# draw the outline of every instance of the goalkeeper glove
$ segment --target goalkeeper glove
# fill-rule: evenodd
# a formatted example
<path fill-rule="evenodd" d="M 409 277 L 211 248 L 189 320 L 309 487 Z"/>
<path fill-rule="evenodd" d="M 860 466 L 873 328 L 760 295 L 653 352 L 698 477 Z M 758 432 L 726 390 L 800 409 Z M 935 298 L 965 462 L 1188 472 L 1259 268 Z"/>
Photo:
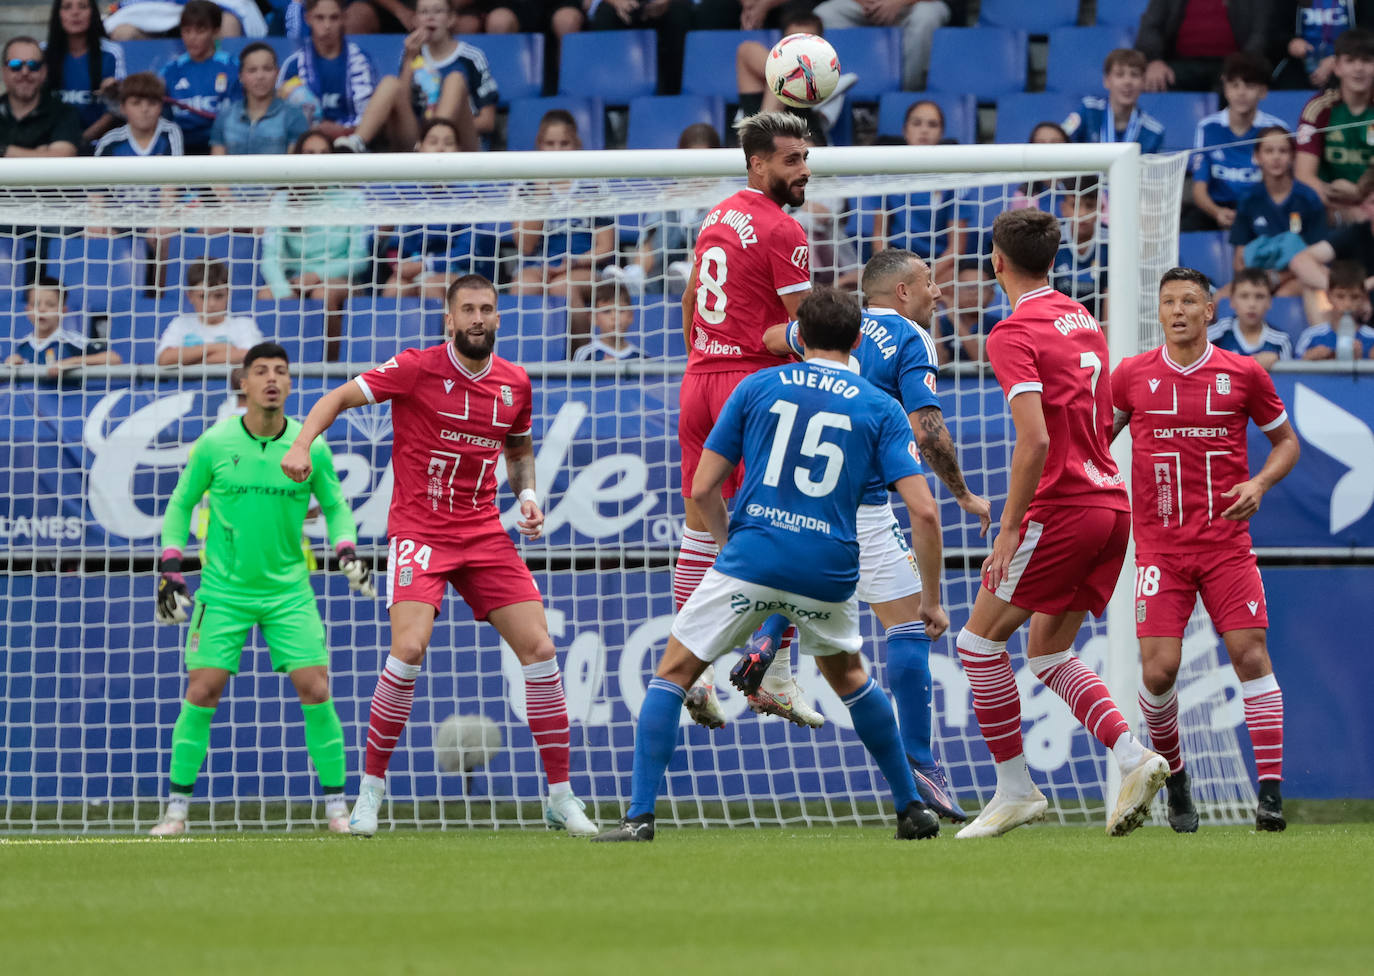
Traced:
<path fill-rule="evenodd" d="M 339 547 L 337 552 L 340 570 L 347 579 L 350 589 L 358 592 L 365 597 L 376 598 L 376 591 L 371 578 L 371 571 L 367 564 L 358 558 L 352 545 L 345 544 Z"/>
<path fill-rule="evenodd" d="M 156 620 L 161 623 L 185 623 L 189 618 L 188 609 L 192 606 L 185 580 L 181 572 L 181 561 L 179 557 L 163 557 L 159 564 L 160 577 L 157 592 Z"/>

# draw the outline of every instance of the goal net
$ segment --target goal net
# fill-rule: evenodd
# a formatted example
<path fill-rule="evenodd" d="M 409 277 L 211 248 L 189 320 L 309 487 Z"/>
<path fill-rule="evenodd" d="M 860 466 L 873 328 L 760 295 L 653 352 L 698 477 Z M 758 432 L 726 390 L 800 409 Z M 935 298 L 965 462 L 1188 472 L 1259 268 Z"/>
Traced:
<path fill-rule="evenodd" d="M 192 441 L 213 421 L 241 409 L 222 350 L 258 335 L 281 342 L 294 359 L 290 414 L 301 417 L 324 391 L 404 348 L 443 341 L 442 287 L 455 275 L 476 271 L 500 282 L 500 353 L 533 376 L 538 489 L 547 517 L 545 539 L 521 546 L 543 592 L 566 683 L 572 728 L 574 788 L 603 822 L 618 817 L 628 799 L 635 718 L 672 621 L 671 565 L 682 528 L 676 399 L 686 351 L 680 298 L 696 226 L 704 212 L 743 184 L 739 152 L 717 151 L 49 161 L 7 165 L 0 197 L 0 314 L 13 350 L 55 314 L 60 342 L 39 337 L 0 395 L 0 635 L 0 829 L 127 830 L 155 822 L 165 795 L 171 731 L 185 687 L 181 629 L 152 621 L 161 516 Z M 1007 308 L 988 267 L 991 220 L 1007 208 L 1037 205 L 1063 216 L 1066 238 L 1054 282 L 1102 314 L 1116 359 L 1158 341 L 1152 293 L 1160 273 L 1174 264 L 1183 157 L 1141 159 L 1133 146 L 817 149 L 805 208 L 814 280 L 849 288 L 880 237 L 930 256 L 946 299 L 933 328 L 943 361 L 940 395 L 970 485 L 1001 509 L 1013 432 L 1001 393 L 982 357 L 981 339 Z M 538 825 L 543 778 L 524 718 L 523 683 L 514 657 L 452 596 L 439 618 L 409 725 L 390 769 L 386 818 L 394 826 Z M 685 724 L 658 813 L 679 824 L 868 823 L 884 817 L 889 793 L 810 658 L 801 657 L 798 678 L 828 722 L 815 732 L 754 716 L 729 686 L 719 689 L 730 724 L 715 732 Z M 219 707 L 191 821 L 225 829 L 310 828 L 322 819 L 295 695 L 255 633 Z M 305 539 L 331 647 L 331 688 L 344 723 L 355 790 L 370 696 L 389 641 L 384 603 L 352 596 L 332 566 L 320 521 L 307 522 Z M 1027 756 L 1060 821 L 1099 820 L 1112 788 L 1105 753 L 1029 673 L 1019 637 L 1011 646 L 1025 703 Z M 1216 644 L 1191 636 L 1181 702 L 1196 794 L 1211 817 L 1247 817 L 1252 798 Z M 391 416 L 385 406 L 349 411 L 327 434 L 367 554 L 382 567 L 390 486 Z M 990 798 L 994 776 L 950 636 L 933 647 L 937 752 L 960 799 L 974 809 Z M 1138 671 L 1128 574 L 1109 619 L 1085 624 L 1076 650 L 1107 677 L 1120 704 L 1133 711 Z M 952 636 L 966 619 L 987 545 L 939 484 Z M 474 752 L 435 756 L 434 728 L 452 715 L 482 743 Z M 217 322 L 204 283 L 222 277 L 232 326 Z M 882 632 L 866 612 L 867 656 L 883 682 Z M 83 353 L 116 352 L 120 364 L 57 369 Z M 57 310 L 28 285 L 34 279 L 59 282 Z M 478 715 L 501 728 L 501 749 L 482 734 Z M 515 505 L 499 474 L 507 523 Z"/>

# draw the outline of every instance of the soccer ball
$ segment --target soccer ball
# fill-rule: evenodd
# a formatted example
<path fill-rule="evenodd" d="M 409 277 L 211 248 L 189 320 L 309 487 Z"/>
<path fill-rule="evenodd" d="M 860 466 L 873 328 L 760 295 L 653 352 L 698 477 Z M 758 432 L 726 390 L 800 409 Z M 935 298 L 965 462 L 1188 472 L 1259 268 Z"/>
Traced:
<path fill-rule="evenodd" d="M 481 714 L 458 714 L 449 716 L 435 727 L 433 745 L 436 764 L 445 773 L 466 773 L 484 765 L 500 753 L 504 746 L 504 737 L 501 727 L 489 717 Z"/>
<path fill-rule="evenodd" d="M 768 52 L 765 68 L 766 82 L 773 94 L 783 103 L 798 108 L 812 107 L 822 102 L 832 94 L 838 82 L 841 70 L 837 54 L 829 43 L 817 35 L 799 33 L 785 36 Z"/>

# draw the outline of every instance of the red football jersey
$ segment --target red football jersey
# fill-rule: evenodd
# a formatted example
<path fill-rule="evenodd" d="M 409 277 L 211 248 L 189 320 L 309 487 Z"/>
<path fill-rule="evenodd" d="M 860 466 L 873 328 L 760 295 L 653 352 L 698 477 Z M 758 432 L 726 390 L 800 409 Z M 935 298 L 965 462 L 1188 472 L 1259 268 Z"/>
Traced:
<path fill-rule="evenodd" d="M 1209 344 L 1202 358 L 1185 368 L 1174 364 L 1164 347 L 1123 360 L 1111 376 L 1115 408 L 1131 414 L 1133 519 L 1137 550 L 1154 552 L 1251 545 L 1248 521 L 1225 520 L 1219 516 L 1234 502 L 1220 494 L 1250 477 L 1247 453 L 1247 425 L 1251 419 L 1264 431 L 1276 429 L 1288 416 L 1268 373 L 1248 356 L 1232 353 Z"/>
<path fill-rule="evenodd" d="M 1009 402 L 1020 393 L 1034 392 L 1040 394 L 1050 444 L 1045 464 L 1031 506 L 1069 504 L 1129 511 L 1129 498 L 1109 449 L 1113 416 L 1107 343 L 1098 323 L 1082 305 L 1047 286 L 1022 295 L 1011 315 L 992 330 L 986 345 L 989 360 Z"/>
<path fill-rule="evenodd" d="M 764 193 L 747 187 L 721 202 L 704 218 L 695 249 L 697 279 L 695 308 L 693 314 L 688 369 L 699 372 L 750 371 L 782 364 L 789 360 L 769 353 L 762 342 L 765 330 L 790 319 L 779 296 L 810 289 L 809 250 L 806 233 L 800 224 Z"/>
<path fill-rule="evenodd" d="M 388 523 L 389 536 L 441 541 L 460 541 L 468 528 L 500 516 L 495 506 L 496 484 L 495 471 L 507 437 L 527 435 L 531 430 L 532 391 L 528 375 L 522 368 L 493 355 L 481 371 L 472 375 L 460 364 L 449 342 L 421 350 L 409 349 L 355 378 L 370 402 L 392 401 L 392 463 L 394 484 Z"/>

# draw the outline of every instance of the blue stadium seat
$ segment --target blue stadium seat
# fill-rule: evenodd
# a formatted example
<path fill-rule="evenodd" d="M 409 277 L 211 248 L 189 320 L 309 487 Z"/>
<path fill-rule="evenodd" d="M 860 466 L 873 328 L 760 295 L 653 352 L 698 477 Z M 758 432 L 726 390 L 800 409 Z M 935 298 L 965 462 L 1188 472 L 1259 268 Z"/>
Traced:
<path fill-rule="evenodd" d="M 935 102 L 945 115 L 945 136 L 953 139 L 962 144 L 969 145 L 977 143 L 977 106 L 973 95 L 932 92 L 886 92 L 879 100 L 878 135 L 902 137 L 905 119 L 911 105 L 921 101 Z"/>
<path fill-rule="evenodd" d="M 269 36 L 260 38 L 238 37 L 225 37 L 220 40 L 220 48 L 224 51 L 237 57 L 248 44 L 257 42 L 266 43 L 274 50 L 279 64 L 298 49 L 299 44 L 291 39 L 283 36 Z"/>
<path fill-rule="evenodd" d="M 546 111 L 557 108 L 569 111 L 577 122 L 583 149 L 604 149 L 605 109 L 601 98 L 585 98 L 567 95 L 558 96 L 514 100 L 511 104 L 507 126 L 507 146 L 509 150 L 525 151 L 534 149 L 540 121 Z M 597 32 L 598 36 L 609 32 Z"/>
<path fill-rule="evenodd" d="M 286 351 L 292 365 L 304 363 L 320 363 L 325 361 L 326 349 L 326 339 L 322 336 L 279 336 L 276 340 Z"/>
<path fill-rule="evenodd" d="M 973 28 L 940 28 L 934 34 L 927 86 L 929 90 L 972 94 L 981 102 L 992 102 L 1002 95 L 1025 90 L 1027 67 L 1027 41 L 1025 32 L 998 28 L 977 27 Z"/>
<path fill-rule="evenodd" d="M 560 94 L 603 98 L 612 105 L 624 105 L 637 96 L 654 94 L 657 86 L 657 57 L 655 32 L 648 30 L 596 31 L 568 34 L 562 40 L 558 90 Z"/>
<path fill-rule="evenodd" d="M 358 45 L 371 59 L 378 77 L 398 74 L 406 34 L 352 34 L 347 38 Z"/>
<path fill-rule="evenodd" d="M 1122 27 L 1105 25 L 1093 27 L 1063 27 L 1049 32 L 1046 90 L 1070 93 L 1080 96 L 1102 93 L 1102 65 L 1108 53 L 1114 49 L 1131 46 L 1129 34 Z"/>
<path fill-rule="evenodd" d="M 402 346 L 422 346 L 442 341 L 444 333 L 442 303 L 434 300 L 425 300 L 415 297 L 389 297 L 378 295 L 365 295 L 352 298 L 346 307 L 346 333 L 351 337 L 367 339 L 395 338 Z M 370 352 L 367 358 L 374 358 Z"/>
<path fill-rule="evenodd" d="M 501 319 L 497 351 L 504 358 L 519 363 L 557 362 L 567 360 L 568 324 L 568 309 L 561 300 L 546 300 L 538 296 L 519 296 L 503 295 L 498 300 L 498 309 Z"/>
<path fill-rule="evenodd" d="M 324 337 L 327 333 L 326 315 L 323 303 L 315 300 L 291 298 L 278 301 L 255 301 L 251 313 L 264 337 L 270 339 L 315 339 Z"/>
<path fill-rule="evenodd" d="M 1291 130 L 1296 131 L 1302 109 L 1317 92 L 1308 90 L 1286 90 L 1282 91 L 1272 91 L 1260 104 L 1259 109 L 1281 118 Z"/>
<path fill-rule="evenodd" d="M 638 344 L 645 358 L 672 358 L 683 360 L 688 356 L 682 324 L 682 310 L 680 302 L 654 303 L 637 311 L 635 322 L 630 331 L 631 339 Z"/>
<path fill-rule="evenodd" d="M 1196 128 L 1201 119 L 1218 110 L 1218 97 L 1214 92 L 1165 92 L 1141 94 L 1140 105 L 1143 110 L 1163 123 L 1165 127 L 1163 151 L 1167 152 L 1191 149 L 1194 143 Z"/>
<path fill-rule="evenodd" d="M 1181 266 L 1195 268 L 1208 276 L 1216 288 L 1228 283 L 1232 276 L 1232 252 L 1224 233 L 1219 231 L 1183 232 L 1179 238 L 1179 261 Z"/>
<path fill-rule="evenodd" d="M 997 101 L 997 114 L 995 132 L 995 143 L 1026 143 L 1036 125 L 1042 122 L 1061 124 L 1067 116 L 1078 108 L 1080 101 L 1079 96 L 1060 92 L 1038 92 L 1034 93 L 1012 93 L 1001 96 Z"/>
<path fill-rule="evenodd" d="M 770 49 L 779 36 L 777 31 L 763 30 L 696 30 L 686 33 L 683 77 L 681 81 L 681 91 L 686 94 L 716 95 L 730 102 L 738 101 L 738 88 L 735 70 L 735 59 L 738 46 L 747 41 L 755 41 Z"/>
<path fill-rule="evenodd" d="M 24 250 L 16 239 L 5 236 L 0 236 L 0 294 L 7 292 L 23 281 L 24 276 L 23 272 Z"/>
<path fill-rule="evenodd" d="M 463 38 L 486 54 L 490 71 L 498 86 L 501 105 L 505 105 L 517 98 L 537 97 L 542 94 L 544 78 L 545 39 L 543 34 L 527 33 L 509 34 L 482 34 Z"/>
<path fill-rule="evenodd" d="M 179 38 L 160 38 L 154 39 L 126 41 L 121 43 L 125 58 L 126 72 L 130 74 L 147 71 L 156 72 L 186 51 Z"/>
<path fill-rule="evenodd" d="M 877 102 L 883 93 L 900 91 L 902 87 L 901 35 L 899 27 L 853 27 L 827 31 L 825 37 L 836 51 L 842 71 L 857 73 L 858 80 L 848 93 L 849 100 L 861 102 Z"/>
<path fill-rule="evenodd" d="M 1133 39 L 1137 31 L 1142 15 L 1150 0 L 1103 0 L 1097 4 L 1096 24 L 1119 26 L 1129 29 Z"/>
<path fill-rule="evenodd" d="M 980 0 L 978 26 L 1000 27 L 1021 30 L 1033 35 L 1044 35 L 1055 29 L 1075 25 L 1078 21 L 1079 0 L 1035 0 L 1029 3 L 1024 0 Z M 1104 0 L 1109 4 L 1118 0 Z"/>
<path fill-rule="evenodd" d="M 631 100 L 629 110 L 627 149 L 676 149 L 682 131 L 688 126 L 699 123 L 708 123 L 724 138 L 725 114 L 724 101 L 718 96 L 684 94 L 673 96 L 642 96 Z"/>
<path fill-rule="evenodd" d="M 51 241 L 48 248 L 49 269 L 55 264 L 58 279 L 68 291 L 68 308 L 103 313 L 110 308 L 113 294 L 133 290 L 135 282 L 142 284 L 146 268 L 146 245 L 142 236 L 126 235 L 114 238 L 77 236 L 65 237 Z"/>
<path fill-rule="evenodd" d="M 119 354 L 125 363 L 151 365 L 156 363 L 156 347 L 158 339 L 173 316 L 172 312 L 158 308 L 152 299 L 139 295 L 131 301 L 131 309 L 111 312 L 108 324 L 108 335 L 111 349 Z"/>

